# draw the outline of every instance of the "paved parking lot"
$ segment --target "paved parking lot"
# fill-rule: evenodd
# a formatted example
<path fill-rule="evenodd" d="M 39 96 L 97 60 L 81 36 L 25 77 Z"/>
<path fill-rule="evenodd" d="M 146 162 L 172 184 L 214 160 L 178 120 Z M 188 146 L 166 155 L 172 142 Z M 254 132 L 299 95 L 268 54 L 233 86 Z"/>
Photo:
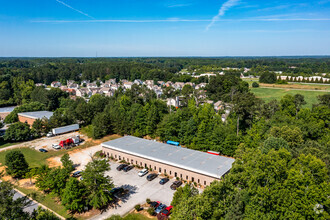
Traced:
<path fill-rule="evenodd" d="M 107 211 L 91 219 L 104 219 L 111 216 L 115 214 L 124 215 L 133 209 L 136 204 L 141 204 L 145 203 L 147 198 L 149 198 L 153 201 L 159 201 L 169 206 L 172 200 L 175 191 L 170 189 L 170 185 L 176 180 L 172 179 L 164 185 L 159 184 L 161 177 L 158 176 L 155 180 L 149 181 L 145 178 L 148 174 L 140 178 L 138 175 L 139 169 L 133 169 L 127 172 L 121 171 L 117 171 L 116 168 L 119 164 L 110 161 L 111 167 L 111 171 L 106 174 L 112 177 L 114 182 L 117 187 L 121 186 L 126 189 L 130 191 L 129 195 L 122 200 L 116 207 L 108 209 Z"/>

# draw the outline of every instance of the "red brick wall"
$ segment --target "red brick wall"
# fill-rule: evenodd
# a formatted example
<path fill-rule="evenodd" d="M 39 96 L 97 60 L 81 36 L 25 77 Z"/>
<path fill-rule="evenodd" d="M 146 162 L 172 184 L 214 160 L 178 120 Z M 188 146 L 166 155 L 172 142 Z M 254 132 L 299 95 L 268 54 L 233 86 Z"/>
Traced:
<path fill-rule="evenodd" d="M 11 112 L 4 112 L 0 113 L 0 120 L 4 120 L 10 113 Z"/>
<path fill-rule="evenodd" d="M 144 167 L 146 166 L 160 173 L 165 173 L 171 177 L 175 177 L 175 175 L 180 178 L 189 182 L 193 181 L 202 185 L 208 185 L 217 178 L 210 177 L 199 173 L 197 173 L 180 168 L 165 164 L 155 161 L 153 161 L 143 158 L 118 151 L 104 147 L 102 147 L 102 150 L 107 156 L 112 157 L 118 160 L 124 160 L 130 163 L 130 164 L 137 165 Z"/>
<path fill-rule="evenodd" d="M 36 119 L 34 119 L 18 115 L 19 121 L 23 123 L 27 122 L 31 127 Z"/>

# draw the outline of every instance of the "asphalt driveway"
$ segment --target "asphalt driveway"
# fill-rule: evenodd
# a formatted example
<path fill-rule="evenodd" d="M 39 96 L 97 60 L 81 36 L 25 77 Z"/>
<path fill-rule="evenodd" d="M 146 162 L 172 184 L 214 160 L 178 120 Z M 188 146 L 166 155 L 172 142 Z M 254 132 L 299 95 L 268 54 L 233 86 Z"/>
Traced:
<path fill-rule="evenodd" d="M 105 219 L 115 214 L 124 215 L 133 209 L 136 204 L 141 204 L 145 203 L 147 198 L 151 199 L 153 201 L 159 201 L 169 206 L 172 200 L 175 191 L 170 189 L 170 185 L 176 180 L 172 179 L 164 185 L 160 185 L 159 182 L 162 177 L 158 177 L 151 181 L 146 180 L 146 175 L 140 178 L 138 175 L 139 169 L 133 169 L 127 172 L 121 171 L 117 171 L 116 168 L 119 164 L 110 161 L 111 166 L 111 170 L 105 174 L 108 175 L 112 178 L 116 187 L 122 187 L 129 190 L 129 194 L 125 197 L 114 207 L 110 208 L 106 211 L 91 219 Z"/>

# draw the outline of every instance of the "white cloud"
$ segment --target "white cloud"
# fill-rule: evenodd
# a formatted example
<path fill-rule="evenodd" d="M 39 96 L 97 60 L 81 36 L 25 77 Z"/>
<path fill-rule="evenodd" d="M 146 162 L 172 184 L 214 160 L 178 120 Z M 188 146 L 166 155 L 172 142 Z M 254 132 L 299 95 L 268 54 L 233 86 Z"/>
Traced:
<path fill-rule="evenodd" d="M 215 16 L 213 18 L 210 24 L 208 24 L 207 28 L 206 26 L 206 31 L 210 29 L 209 28 L 213 26 L 215 22 L 219 20 L 220 17 L 224 15 L 227 10 L 236 5 L 239 4 L 240 0 L 229 0 L 227 1 L 223 4 L 219 10 L 218 14 Z"/>
<path fill-rule="evenodd" d="M 62 1 L 58 0 L 55 1 L 75 11 L 83 15 L 92 19 L 96 19 L 95 18 L 91 16 L 86 13 L 83 12 L 79 10 L 74 8 L 71 6 L 67 4 Z"/>

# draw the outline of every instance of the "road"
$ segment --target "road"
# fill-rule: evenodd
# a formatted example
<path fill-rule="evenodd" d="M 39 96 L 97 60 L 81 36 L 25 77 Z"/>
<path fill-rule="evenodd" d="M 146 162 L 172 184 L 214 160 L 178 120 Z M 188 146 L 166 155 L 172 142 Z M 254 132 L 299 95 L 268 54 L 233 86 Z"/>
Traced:
<path fill-rule="evenodd" d="M 25 212 L 29 212 L 30 214 L 34 211 L 32 210 L 36 210 L 38 208 L 38 204 L 33 201 L 32 200 L 32 204 L 28 207 L 27 206 L 24 210 Z M 15 190 L 17 192 L 15 193 L 13 198 L 15 199 L 20 198 L 25 196 Z"/>

